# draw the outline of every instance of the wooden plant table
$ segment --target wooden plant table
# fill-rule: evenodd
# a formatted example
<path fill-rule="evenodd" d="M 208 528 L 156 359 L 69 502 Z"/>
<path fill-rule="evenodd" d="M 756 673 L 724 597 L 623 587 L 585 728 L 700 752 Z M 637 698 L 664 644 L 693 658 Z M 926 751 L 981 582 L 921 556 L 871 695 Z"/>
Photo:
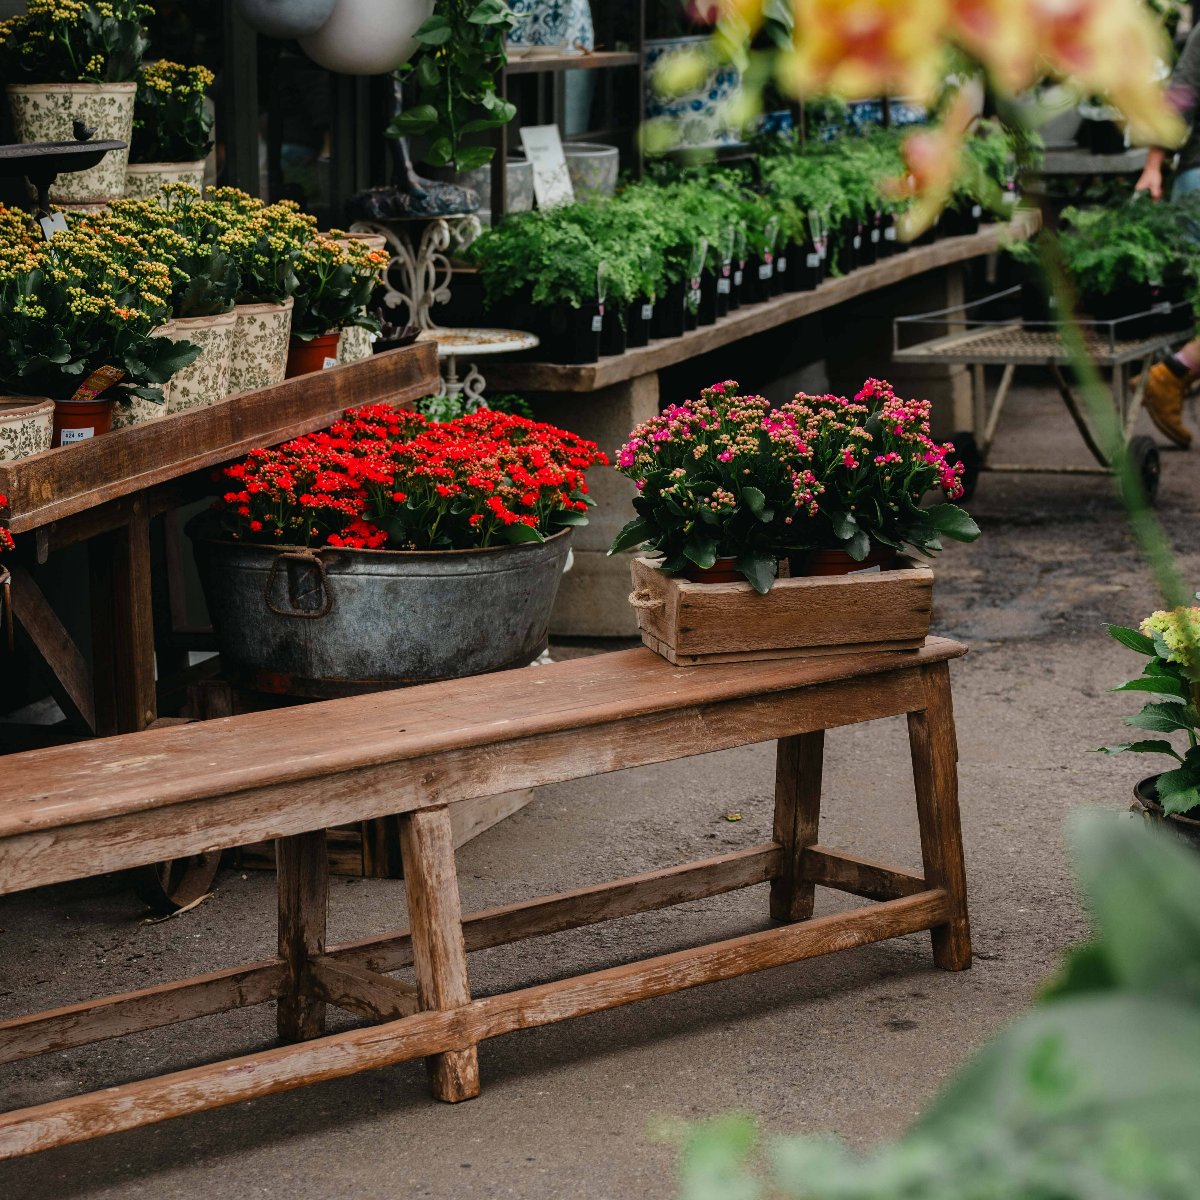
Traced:
<path fill-rule="evenodd" d="M 289 1045 L 0 1115 L 0 1158 L 13 1157 L 427 1055 L 434 1096 L 453 1103 L 479 1093 L 477 1044 L 489 1038 L 920 930 L 932 930 L 934 962 L 959 971 L 971 964 L 948 663 L 966 649 L 932 638 L 922 650 L 680 668 L 642 648 L 483 677 L 168 728 L 7 757 L 0 775 L 0 894 L 264 838 L 279 838 L 279 938 L 276 958 L 0 1023 L 0 1063 L 275 1000 L 280 1035 Z M 762 846 L 462 917 L 452 841 L 451 809 L 474 798 L 769 740 L 778 740 L 773 839 Z M 466 953 L 769 882 L 773 928 L 554 982 L 473 999 Z M 870 862 L 817 844 L 824 729 L 907 713 L 924 868 L 922 876 Z M 337 946 L 326 946 L 328 875 L 324 828 L 398 812 L 411 928 Z M 817 884 L 879 901 L 846 913 L 812 918 Z M 329 1036 L 323 1032 L 328 1004 L 354 1013 L 371 1024 Z M 416 985 L 391 977 L 411 965 Z"/>

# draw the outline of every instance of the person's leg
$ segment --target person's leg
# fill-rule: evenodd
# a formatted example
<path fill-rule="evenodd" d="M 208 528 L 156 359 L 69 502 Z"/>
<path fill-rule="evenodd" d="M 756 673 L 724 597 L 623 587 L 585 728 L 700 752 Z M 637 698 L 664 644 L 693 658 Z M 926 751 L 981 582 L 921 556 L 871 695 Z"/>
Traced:
<path fill-rule="evenodd" d="M 1182 422 L 1183 402 L 1190 388 L 1200 377 L 1200 338 L 1194 338 L 1179 350 L 1151 368 L 1148 374 L 1144 402 L 1147 413 L 1157 428 L 1174 444 L 1185 449 L 1191 445 L 1192 435 Z M 1171 200 L 1200 190 L 1200 167 L 1184 170 L 1178 174 L 1172 187 Z"/>

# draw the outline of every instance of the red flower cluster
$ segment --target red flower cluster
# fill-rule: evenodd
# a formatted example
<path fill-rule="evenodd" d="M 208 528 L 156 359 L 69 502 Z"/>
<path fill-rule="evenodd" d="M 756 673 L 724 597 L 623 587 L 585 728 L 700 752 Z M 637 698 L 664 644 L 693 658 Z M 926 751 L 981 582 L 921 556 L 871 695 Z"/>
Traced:
<path fill-rule="evenodd" d="M 14 540 L 9 530 L 5 526 L 0 526 L 0 553 L 10 551 L 14 548 L 15 544 Z M 8 507 L 8 499 L 6 495 L 0 494 L 0 511 Z"/>
<path fill-rule="evenodd" d="M 258 450 L 219 473 L 227 490 L 218 505 L 233 538 L 284 545 L 325 545 L 372 549 L 467 549 L 507 542 L 538 541 L 563 526 L 585 524 L 588 499 L 585 471 L 608 460 L 595 444 L 550 425 L 484 409 L 447 423 L 433 423 L 416 413 L 383 404 L 351 410 L 328 430 L 299 438 L 272 450 Z"/>

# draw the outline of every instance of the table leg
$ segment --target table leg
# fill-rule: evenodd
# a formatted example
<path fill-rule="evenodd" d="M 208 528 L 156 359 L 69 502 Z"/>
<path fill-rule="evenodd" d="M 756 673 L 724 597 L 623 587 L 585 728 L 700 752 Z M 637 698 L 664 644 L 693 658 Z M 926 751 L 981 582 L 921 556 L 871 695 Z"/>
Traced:
<path fill-rule="evenodd" d="M 278 951 L 289 967 L 284 993 L 278 1001 L 277 1014 L 278 1033 L 281 1039 L 296 1042 L 316 1038 L 324 1032 L 326 1004 L 307 996 L 305 976 L 309 960 L 325 950 L 328 897 L 328 862 L 325 831 L 320 830 L 276 840 L 276 859 L 278 878 Z"/>
<path fill-rule="evenodd" d="M 451 1010 L 471 1002 L 449 808 L 439 807 L 405 813 L 400 816 L 401 851 L 412 938 L 413 963 L 422 1010 Z M 429 1056 L 427 1062 L 433 1096 L 447 1102 L 459 1102 L 477 1096 L 480 1089 L 477 1050 L 474 1046 Z"/>
<path fill-rule="evenodd" d="M 923 668 L 927 709 L 908 714 L 910 740 L 925 879 L 928 887 L 944 889 L 949 897 L 953 915 L 948 923 L 931 930 L 935 965 L 948 970 L 969 970 L 972 956 L 958 798 L 957 751 L 948 667 L 945 663 Z"/>
<path fill-rule="evenodd" d="M 774 838 L 783 848 L 781 874 L 771 881 L 770 913 L 774 920 L 789 922 L 803 920 L 813 916 L 815 884 L 804 881 L 801 862 L 805 849 L 818 841 L 823 758 L 824 730 L 781 739 L 777 744 Z"/>

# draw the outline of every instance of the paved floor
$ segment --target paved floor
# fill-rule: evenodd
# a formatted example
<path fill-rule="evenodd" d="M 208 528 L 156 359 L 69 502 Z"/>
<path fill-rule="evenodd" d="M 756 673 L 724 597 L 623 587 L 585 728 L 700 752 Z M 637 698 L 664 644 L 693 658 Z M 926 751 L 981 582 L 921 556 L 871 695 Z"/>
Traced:
<path fill-rule="evenodd" d="M 835 1131 L 860 1144 L 901 1130 L 974 1046 L 1025 1006 L 1064 945 L 1084 931 L 1061 850 L 1062 818 L 1079 805 L 1123 806 L 1139 765 L 1087 752 L 1117 734 L 1126 703 L 1106 691 L 1127 676 L 1129 656 L 1101 632 L 1104 619 L 1133 623 L 1154 601 L 1107 481 L 1100 479 L 986 476 L 973 506 L 986 534 L 976 545 L 951 548 L 939 569 L 935 628 L 971 642 L 972 654 L 954 668 L 962 759 L 962 798 L 977 959 L 972 972 L 953 976 L 931 969 L 927 937 L 916 936 L 498 1040 L 482 1047 L 483 1095 L 454 1109 L 428 1099 L 421 1064 L 404 1065 L 0 1166 L 0 1198 L 16 1200 L 150 1196 L 163 1200 L 458 1197 L 605 1198 L 672 1195 L 674 1163 L 669 1120 L 744 1109 L 775 1130 Z M 762 746 L 543 790 L 532 805 L 460 852 L 464 906 L 472 909 L 752 844 L 769 835 L 772 752 Z M 15 1014 L 262 956 L 272 949 L 272 876 L 229 873 L 213 899 L 179 919 L 151 925 L 118 880 L 94 881 L 0 900 L 0 1014 Z M 765 893 L 753 891 L 475 955 L 472 982 L 483 992 L 597 967 L 764 924 Z M 0 1069 L 0 1105 L 18 1106 L 270 1044 L 274 1017 L 266 1007 Z M 901 723 L 884 722 L 833 735 L 823 840 L 916 866 L 918 857 Z M 1049 392 L 1025 389 L 1015 395 L 1003 457 L 1037 453 L 1063 462 L 1084 461 L 1075 435 Z M 1161 510 L 1193 580 L 1200 580 L 1200 453 L 1165 455 Z M 344 938 L 405 923 L 403 888 L 399 882 L 337 880 L 331 935 Z"/>

